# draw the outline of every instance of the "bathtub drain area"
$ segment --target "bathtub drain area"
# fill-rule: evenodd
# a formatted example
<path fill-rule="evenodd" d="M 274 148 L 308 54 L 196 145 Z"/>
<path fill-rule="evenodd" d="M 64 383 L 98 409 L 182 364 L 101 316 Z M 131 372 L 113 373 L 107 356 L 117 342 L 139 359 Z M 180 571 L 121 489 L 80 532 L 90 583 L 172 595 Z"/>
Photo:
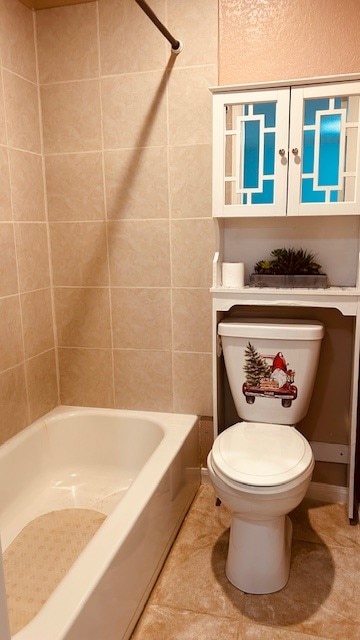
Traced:
<path fill-rule="evenodd" d="M 81 509 L 73 508 L 53 511 L 37 517 L 26 525 L 7 548 L 3 555 L 5 578 L 11 632 L 12 636 L 29 623 L 40 610 L 85 547 L 107 517 L 103 513 L 90 509 Z"/>

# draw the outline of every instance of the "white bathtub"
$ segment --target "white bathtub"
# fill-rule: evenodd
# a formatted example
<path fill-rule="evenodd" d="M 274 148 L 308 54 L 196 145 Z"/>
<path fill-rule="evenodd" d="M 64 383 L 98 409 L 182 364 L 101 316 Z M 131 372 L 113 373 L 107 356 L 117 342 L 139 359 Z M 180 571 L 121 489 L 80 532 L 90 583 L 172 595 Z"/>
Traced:
<path fill-rule="evenodd" d="M 197 416 L 119 410 L 58 407 L 0 447 L 0 527 L 3 550 L 8 546 L 25 525 L 39 515 L 59 509 L 74 508 L 94 509 L 107 514 L 107 518 L 37 615 L 21 630 L 13 636 L 14 640 L 125 640 L 129 638 L 186 512 L 200 483 Z"/>

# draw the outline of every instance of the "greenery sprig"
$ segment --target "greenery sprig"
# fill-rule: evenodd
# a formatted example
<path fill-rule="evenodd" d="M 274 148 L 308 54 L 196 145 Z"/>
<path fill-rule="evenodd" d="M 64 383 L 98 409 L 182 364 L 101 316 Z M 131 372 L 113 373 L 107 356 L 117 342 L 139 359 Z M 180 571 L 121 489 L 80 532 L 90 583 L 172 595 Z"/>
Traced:
<path fill-rule="evenodd" d="M 316 275 L 320 274 L 321 265 L 315 261 L 315 255 L 311 252 L 302 249 L 286 248 L 273 249 L 271 253 L 272 258 L 268 260 L 261 260 L 256 263 L 254 269 L 255 273 L 261 274 L 278 275 Z"/>

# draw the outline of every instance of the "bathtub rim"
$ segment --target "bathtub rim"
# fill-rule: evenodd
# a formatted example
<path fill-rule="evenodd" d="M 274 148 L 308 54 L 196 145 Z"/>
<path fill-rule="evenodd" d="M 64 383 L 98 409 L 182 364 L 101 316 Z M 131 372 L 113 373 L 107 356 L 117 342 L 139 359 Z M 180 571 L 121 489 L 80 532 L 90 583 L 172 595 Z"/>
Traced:
<path fill-rule="evenodd" d="M 181 414 L 104 408 L 78 407 L 59 405 L 4 443 L 0 448 L 10 451 L 30 438 L 33 431 L 43 427 L 44 420 L 48 427 L 53 421 L 76 415 L 115 415 L 126 418 L 139 418 L 156 422 L 164 430 L 164 436 L 146 462 L 132 484 L 130 489 L 110 516 L 101 526 L 101 537 L 97 532 L 66 574 L 37 615 L 22 629 L 12 636 L 12 640 L 28 640 L 39 637 L 45 627 L 51 634 L 51 640 L 61 640 L 69 630 L 99 581 L 99 576 L 103 575 L 110 565 L 119 548 L 135 525 L 139 514 L 144 510 L 158 485 L 188 436 L 200 418 L 193 414 Z M 111 534 L 115 527 L 122 533 L 115 538 Z M 59 599 L 61 599 L 61 617 L 58 610 Z M 81 600 L 74 598 L 79 592 L 82 596 Z M 106 547 L 106 562 L 104 562 L 104 547 Z M 124 519 L 127 523 L 127 527 L 123 527 Z M 138 508 L 132 508 L 135 502 Z M 200 463 L 198 471 L 200 479 Z M 91 563 L 87 561 L 91 556 Z M 154 476 L 156 470 L 156 482 Z"/>

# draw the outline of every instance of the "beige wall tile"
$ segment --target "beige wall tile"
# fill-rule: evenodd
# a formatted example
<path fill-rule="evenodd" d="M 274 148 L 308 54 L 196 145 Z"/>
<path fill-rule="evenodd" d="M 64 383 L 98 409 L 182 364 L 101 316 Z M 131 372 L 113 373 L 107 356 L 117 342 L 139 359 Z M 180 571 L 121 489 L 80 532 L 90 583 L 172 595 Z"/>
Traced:
<path fill-rule="evenodd" d="M 108 227 L 110 259 L 110 276 L 112 285 L 129 287 L 138 286 L 143 287 L 150 286 L 161 287 L 170 285 L 169 225 L 167 221 L 145 220 L 143 221 L 125 221 L 109 223 Z"/>
<path fill-rule="evenodd" d="M 105 171 L 107 214 L 108 219 L 141 218 L 163 218 L 168 216 L 168 207 L 167 147 L 162 147 L 156 148 L 140 148 L 129 150 L 110 151 L 105 153 Z"/>
<path fill-rule="evenodd" d="M 103 286 L 108 284 L 108 268 L 107 253 L 106 230 L 105 223 L 97 222 L 86 222 L 72 223 L 50 223 L 50 230 L 51 247 L 52 255 L 53 281 L 55 286 Z"/>
<path fill-rule="evenodd" d="M 24 292 L 36 289 L 47 288 L 50 284 L 49 259 L 47 229 L 45 223 L 23 223 L 19 222 L 15 226 L 20 291 Z"/>
<path fill-rule="evenodd" d="M 18 285 L 16 259 L 15 245 L 13 225 L 9 223 L 10 224 L 0 224 L 0 251 L 2 267 L 0 270 L 0 296 L 10 295 L 18 292 Z"/>
<path fill-rule="evenodd" d="M 27 399 L 25 377 L 24 364 L 18 366 L 0 374 L 0 445 L 27 426 L 28 422 L 28 416 Z"/>
<path fill-rule="evenodd" d="M 72 220 L 76 221 L 104 219 L 105 213 L 102 162 L 102 153 L 80 153 L 76 154 L 55 155 L 46 157 L 46 178 L 49 220 L 61 221 L 66 220 Z"/>
<path fill-rule="evenodd" d="M 115 404 L 117 408 L 157 411 L 172 411 L 172 385 L 171 352 L 148 351 L 114 350 L 115 389 Z"/>
<path fill-rule="evenodd" d="M 37 39 L 39 68 L 40 83 L 90 78 L 97 76 L 99 72 L 98 58 L 97 13 L 96 2 L 57 8 L 36 12 Z"/>
<path fill-rule="evenodd" d="M 126 74 L 118 76 L 103 78 L 102 83 L 102 97 L 104 140 L 104 147 L 110 149 L 129 147 L 159 146 L 167 143 L 167 126 L 165 94 L 167 75 L 157 71 L 135 74 Z"/>
<path fill-rule="evenodd" d="M 135 71 L 144 71 L 164 68 L 167 56 L 167 49 L 165 40 L 142 10 L 131 0 L 102 0 L 99 4 L 100 33 L 101 66 L 103 75 L 122 73 L 127 73 Z M 165 21 L 166 17 L 165 8 L 166 0 L 152 0 L 151 7 L 161 21 Z"/>
<path fill-rule="evenodd" d="M 39 119 L 38 90 L 36 85 L 10 72 L 4 71 L 3 74 L 4 83 L 5 103 L 8 137 L 8 142 L 10 146 L 38 153 L 40 152 L 40 132 Z"/>
<path fill-rule="evenodd" d="M 169 147 L 169 162 L 171 217 L 178 218 L 210 217 L 212 210 L 211 206 L 212 186 L 212 158 L 210 145 L 198 145 L 194 146 Z"/>
<path fill-rule="evenodd" d="M 16 294 L 16 296 L 0 299 L 0 337 L 1 341 L 0 358 L 0 371 L 13 367 L 21 363 L 24 358 L 22 339 L 22 331 L 19 298 Z"/>
<path fill-rule="evenodd" d="M 52 409 L 58 404 L 58 390 L 56 369 L 55 350 L 52 350 L 32 358 L 26 362 L 26 367 L 29 393 L 30 419 L 32 422 Z"/>
<path fill-rule="evenodd" d="M 183 51 L 176 58 L 176 67 L 196 65 L 217 64 L 218 32 L 217 26 L 218 20 L 218 0 L 184 0 L 180 3 L 176 0 L 168 0 L 167 5 L 168 10 L 167 21 L 167 26 L 172 33 L 185 44 Z"/>
<path fill-rule="evenodd" d="M 99 150 L 101 145 L 100 101 L 99 80 L 85 80 L 81 82 L 62 83 L 53 85 L 42 85 L 41 90 L 42 111 L 44 138 L 45 153 L 60 153 Z"/>
<path fill-rule="evenodd" d="M 21 295 L 21 300 L 24 340 L 25 358 L 29 358 L 54 348 L 54 337 L 51 295 L 50 289 L 42 289 L 37 291 L 33 291 Z"/>
<path fill-rule="evenodd" d="M 9 149 L 13 210 L 15 220 L 30 221 L 38 221 L 45 220 L 45 199 L 42 160 L 41 156 L 28 152 Z"/>
<path fill-rule="evenodd" d="M 173 220 L 171 224 L 172 264 L 172 270 L 173 286 L 178 287 L 211 287 L 212 263 L 213 255 L 215 247 L 214 242 L 214 227 L 212 219 L 201 219 L 199 220 Z"/>
<path fill-rule="evenodd" d="M 114 348 L 133 349 L 171 350 L 171 324 L 170 301 L 170 289 L 158 289 L 154 288 L 144 289 L 139 288 L 129 289 L 122 289 L 111 288 Z"/>
<path fill-rule="evenodd" d="M 206 66 L 182 69 L 172 69 L 169 80 L 169 142 L 171 146 L 185 144 L 189 145 L 198 144 L 211 144 L 211 94 L 208 87 L 215 85 L 217 80 L 215 64 Z"/>
<path fill-rule="evenodd" d="M 10 176 L 8 158 L 8 150 L 4 147 L 0 147 L 0 221 L 8 221 L 12 220 L 11 200 L 10 187 Z"/>
<path fill-rule="evenodd" d="M 173 357 L 174 361 L 174 411 L 182 413 L 194 413 L 198 415 L 212 416 L 212 358 L 211 354 L 189 353 L 174 353 Z"/>
<path fill-rule="evenodd" d="M 173 289 L 172 294 L 173 336 L 173 347 L 175 351 L 212 352 L 212 298 L 208 289 Z"/>
<path fill-rule="evenodd" d="M 59 347 L 78 347 L 111 348 L 109 288 L 92 288 L 56 288 L 54 292 Z"/>
<path fill-rule="evenodd" d="M 0 86 L 0 144 L 7 144 L 6 124 L 5 119 L 5 107 L 4 100 L 3 81 L 2 83 L 3 76 L 3 72 L 1 67 L 0 70 L 0 81 L 1 79 Z"/>
<path fill-rule="evenodd" d="M 61 403 L 71 405 L 88 406 L 113 407 L 113 389 L 112 358 L 110 350 L 94 349 L 65 349 L 59 348 L 59 355 L 60 382 L 61 394 Z"/>
<path fill-rule="evenodd" d="M 3 66 L 12 71 L 32 81 L 36 82 L 36 69 L 35 50 L 33 20 L 33 13 L 19 2 L 12 0 L 2 0 L 1 7 L 1 25 L 0 29 L 1 43 L 0 47 Z"/>

